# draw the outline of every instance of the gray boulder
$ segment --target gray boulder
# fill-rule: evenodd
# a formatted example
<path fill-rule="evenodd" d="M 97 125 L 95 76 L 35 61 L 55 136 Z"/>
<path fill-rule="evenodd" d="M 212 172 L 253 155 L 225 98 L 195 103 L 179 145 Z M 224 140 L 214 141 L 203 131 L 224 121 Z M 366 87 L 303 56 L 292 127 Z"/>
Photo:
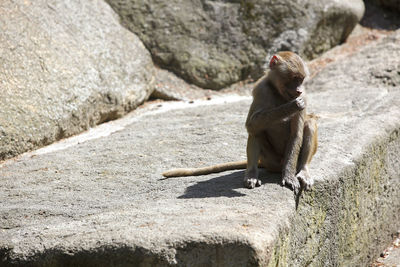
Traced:
<path fill-rule="evenodd" d="M 226 1 L 218 0 L 214 1 L 196 0 L 181 1 L 175 0 L 161 1 L 151 0 L 147 1 L 131 0 L 127 1 L 117 0 L 107 0 L 110 4 L 120 15 L 124 25 L 140 37 L 152 54 L 154 61 L 162 67 L 169 69 L 190 82 L 204 88 L 219 89 L 250 76 L 256 79 L 262 75 L 266 55 L 281 50 L 292 50 L 309 59 L 313 58 L 339 43 L 343 42 L 364 13 L 364 5 L 361 0 L 349 1 L 337 1 L 325 0 L 321 1 L 301 0 L 292 1 L 286 0 L 277 1 L 273 0 L 252 1 Z"/>
<path fill-rule="evenodd" d="M 153 67 L 150 55 L 138 38 L 119 24 L 118 16 L 104 1 L 47 1 L 43 0 L 33 1 L 11 1 L 7 0 L 0 3 L 0 122 L 0 160 L 17 155 L 25 151 L 45 145 L 61 138 L 75 134 L 99 123 L 117 118 L 134 108 L 148 98 L 152 91 Z"/>

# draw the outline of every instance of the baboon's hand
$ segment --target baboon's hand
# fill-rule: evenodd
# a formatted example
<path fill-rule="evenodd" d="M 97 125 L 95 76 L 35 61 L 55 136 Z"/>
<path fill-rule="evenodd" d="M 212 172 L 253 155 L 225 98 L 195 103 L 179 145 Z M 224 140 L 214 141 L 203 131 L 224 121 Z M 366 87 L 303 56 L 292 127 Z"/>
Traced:
<path fill-rule="evenodd" d="M 298 194 L 300 187 L 300 183 L 296 176 L 284 176 L 282 180 L 282 185 L 285 186 L 285 185 L 292 189 L 296 195 Z"/>
<path fill-rule="evenodd" d="M 303 97 L 298 97 L 294 100 L 298 109 L 298 110 L 302 110 L 306 107 L 306 103 Z"/>

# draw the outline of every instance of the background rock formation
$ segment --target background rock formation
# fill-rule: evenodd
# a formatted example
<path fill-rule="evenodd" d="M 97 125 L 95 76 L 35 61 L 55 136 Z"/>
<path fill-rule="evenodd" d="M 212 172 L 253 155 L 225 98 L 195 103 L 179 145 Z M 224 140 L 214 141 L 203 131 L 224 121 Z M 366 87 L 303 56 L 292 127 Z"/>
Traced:
<path fill-rule="evenodd" d="M 196 0 L 180 1 L 176 0 L 168 1 L 150 0 L 146 1 L 138 0 L 107 0 L 110 4 L 120 15 L 124 25 L 139 36 L 151 53 L 154 61 L 162 67 L 171 70 L 189 82 L 204 88 L 219 89 L 248 77 L 259 78 L 262 74 L 266 55 L 281 50 L 292 50 L 309 59 L 313 58 L 345 40 L 364 13 L 364 5 L 361 0 L 349 1 L 344 0 L 336 1 L 325 0 L 321 1 L 303 0 L 290 1 L 286 0 L 278 1 L 270 0 L 254 1 L 226 1 L 218 0 L 214 1 Z"/>
<path fill-rule="evenodd" d="M 136 107 L 148 98 L 153 89 L 153 65 L 149 54 L 138 38 L 119 24 L 118 17 L 110 7 L 102 1 L 47 1 L 43 0 L 27 1 L 16 1 L 4 0 L 0 5 L 0 160 L 14 156 L 26 151 L 51 143 L 58 139 L 78 133 L 96 124 L 117 118 Z"/>

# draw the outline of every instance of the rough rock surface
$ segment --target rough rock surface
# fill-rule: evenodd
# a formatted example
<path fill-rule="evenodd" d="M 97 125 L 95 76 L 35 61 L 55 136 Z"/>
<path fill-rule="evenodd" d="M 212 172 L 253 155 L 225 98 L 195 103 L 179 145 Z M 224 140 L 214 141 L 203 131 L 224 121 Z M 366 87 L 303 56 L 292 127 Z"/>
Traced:
<path fill-rule="evenodd" d="M 4 0 L 0 4 L 0 159 L 8 158 L 29 150 L 51 143 L 58 139 L 78 133 L 93 125 L 119 117 L 134 108 L 148 98 L 153 88 L 153 67 L 150 55 L 138 38 L 119 24 L 118 16 L 104 1 L 43 1 L 16 1 Z"/>
<path fill-rule="evenodd" d="M 375 260 L 371 265 L 371 267 L 398 267 L 400 263 L 400 229 L 395 236 L 394 234 L 395 238 L 394 240 L 389 246 L 389 247 L 384 250 L 380 255 L 380 257 Z"/>
<path fill-rule="evenodd" d="M 221 95 L 220 93 L 216 91 L 203 89 L 196 86 L 192 84 L 189 84 L 182 79 L 178 77 L 174 74 L 164 69 L 156 68 L 155 81 L 155 87 L 153 92 L 151 96 L 153 98 L 167 100 L 183 100 L 204 99 L 208 98 L 212 96 Z"/>
<path fill-rule="evenodd" d="M 202 99 L 206 99 L 209 100 L 216 97 L 230 94 L 246 96 L 251 96 L 251 92 L 254 85 L 254 81 L 248 81 L 236 83 L 219 91 L 207 89 L 203 89 L 192 84 L 188 83 L 174 74 L 164 69 L 156 68 L 155 81 L 155 87 L 151 97 L 152 98 L 167 100 L 179 100 L 190 101 Z"/>
<path fill-rule="evenodd" d="M 222 96 L 228 94 L 232 94 L 246 96 L 251 96 L 251 92 L 255 81 L 250 79 L 242 82 L 236 83 L 230 86 L 220 90 L 206 90 L 186 82 L 167 70 L 156 68 L 156 85 L 151 97 L 159 99 L 172 100 L 181 100 L 190 101 L 202 99 L 211 99 L 218 96 Z M 333 48 L 326 52 L 321 56 L 311 61 L 307 62 L 310 72 L 310 76 L 313 77 L 328 65 L 338 61 L 346 60 L 348 56 L 358 51 L 368 44 L 376 42 L 394 32 L 392 31 L 373 29 L 359 25 L 357 25 L 347 39 L 346 42 Z M 371 22 L 367 19 L 363 18 L 363 22 Z M 399 18 L 395 19 L 400 22 Z"/>
<path fill-rule="evenodd" d="M 344 41 L 356 24 L 362 17 L 364 10 L 364 5 L 362 0 L 348 1 L 343 0 L 337 1 L 324 0 L 320 1 L 301 0 L 291 1 L 286 0 L 280 1 L 267 0 L 257 1 L 206 1 L 194 0 L 182 1 L 172 0 L 164 1 L 152 0 L 148 1 L 132 0 L 127 1 L 113 0 L 107 0 L 110 4 L 120 15 L 123 23 L 132 31 L 138 35 L 152 54 L 153 58 L 157 64 L 174 72 L 188 81 L 204 88 L 218 89 L 249 77 L 257 78 L 261 76 L 266 55 L 281 50 L 288 50 L 296 51 L 308 58 L 313 58 L 334 46 Z"/>
<path fill-rule="evenodd" d="M 246 133 L 243 125 L 251 98 L 236 102 L 215 104 L 218 99 L 205 101 L 206 105 L 181 108 L 162 112 L 163 107 L 151 112 L 139 114 L 139 110 L 123 119 L 125 128 L 106 137 L 84 142 L 60 151 L 41 153 L 6 162 L 0 169 L 0 200 L 0 252 L 1 264 L 6 266 L 29 264 L 63 266 L 133 265 L 143 266 L 365 266 L 380 253 L 400 226 L 400 102 L 400 32 L 364 49 L 343 61 L 331 64 L 308 84 L 310 111 L 319 114 L 319 149 L 309 169 L 317 181 L 312 191 L 303 193 L 297 201 L 290 190 L 279 185 L 280 175 L 262 172 L 263 186 L 252 190 L 242 188 L 243 170 L 203 176 L 162 180 L 160 173 L 168 168 L 187 166 L 200 166 L 245 158 Z"/>

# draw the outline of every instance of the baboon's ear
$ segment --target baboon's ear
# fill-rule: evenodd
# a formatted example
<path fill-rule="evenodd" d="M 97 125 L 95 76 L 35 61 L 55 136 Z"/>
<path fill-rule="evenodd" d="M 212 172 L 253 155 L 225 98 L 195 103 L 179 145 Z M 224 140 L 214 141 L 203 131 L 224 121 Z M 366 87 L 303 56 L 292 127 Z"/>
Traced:
<path fill-rule="evenodd" d="M 272 68 L 279 62 L 279 60 L 278 56 L 274 55 L 273 55 L 270 60 L 269 67 Z"/>

